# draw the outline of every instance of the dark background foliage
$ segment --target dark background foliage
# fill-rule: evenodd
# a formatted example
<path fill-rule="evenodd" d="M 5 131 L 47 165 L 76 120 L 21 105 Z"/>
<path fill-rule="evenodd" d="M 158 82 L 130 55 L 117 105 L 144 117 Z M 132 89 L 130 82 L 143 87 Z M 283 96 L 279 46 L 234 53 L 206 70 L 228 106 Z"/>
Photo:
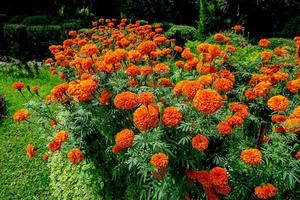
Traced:
<path fill-rule="evenodd" d="M 110 18 L 121 18 L 125 17 L 131 20 L 141 19 L 146 20 L 150 23 L 163 22 L 165 31 L 172 27 L 173 24 L 178 25 L 187 25 L 197 27 L 199 18 L 200 0 L 89 0 L 29 0 L 25 1 L 21 0 L 5 0 L 1 2 L 0 15 L 0 51 L 1 55 L 7 54 L 24 60 L 37 59 L 39 60 L 48 55 L 47 46 L 51 44 L 60 43 L 67 37 L 66 32 L 71 29 L 77 29 L 90 26 L 90 21 L 99 17 Z M 246 27 L 245 34 L 257 40 L 266 37 L 285 37 L 292 38 L 297 35 L 300 35 L 300 0 L 257 0 L 253 1 L 245 0 L 203 0 L 205 14 L 202 20 L 205 28 L 204 34 L 227 30 L 235 24 L 241 24 Z M 36 51 L 25 52 L 28 47 Z M 5 24 L 19 24 L 14 26 L 5 26 Z M 23 40 L 29 41 L 25 43 L 19 42 Z"/>

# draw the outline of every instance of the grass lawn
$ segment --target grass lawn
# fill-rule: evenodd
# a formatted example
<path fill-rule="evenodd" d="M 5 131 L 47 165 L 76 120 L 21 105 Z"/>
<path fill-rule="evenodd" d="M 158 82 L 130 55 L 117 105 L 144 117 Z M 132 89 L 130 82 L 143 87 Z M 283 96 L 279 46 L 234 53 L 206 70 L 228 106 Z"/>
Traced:
<path fill-rule="evenodd" d="M 45 145 L 45 138 L 40 136 L 36 127 L 30 125 L 26 122 L 22 122 L 18 124 L 14 123 L 12 119 L 12 114 L 23 106 L 26 101 L 18 92 L 12 89 L 12 84 L 17 81 L 21 81 L 30 86 L 37 85 L 41 86 L 40 93 L 43 97 L 47 95 L 53 86 L 60 82 L 58 78 L 50 75 L 47 69 L 42 69 L 39 75 L 33 79 L 24 78 L 16 79 L 0 73 L 0 94 L 4 95 L 4 97 L 8 110 L 8 114 L 0 125 L 0 189 L 0 199 L 49 199 L 49 191 L 48 186 L 49 182 L 48 178 L 49 172 L 46 163 L 41 159 L 42 153 L 39 152 L 38 156 L 29 161 L 26 155 L 26 147 L 28 143 L 32 143 L 36 146 Z M 25 92 L 26 96 L 30 96 L 26 90 Z"/>

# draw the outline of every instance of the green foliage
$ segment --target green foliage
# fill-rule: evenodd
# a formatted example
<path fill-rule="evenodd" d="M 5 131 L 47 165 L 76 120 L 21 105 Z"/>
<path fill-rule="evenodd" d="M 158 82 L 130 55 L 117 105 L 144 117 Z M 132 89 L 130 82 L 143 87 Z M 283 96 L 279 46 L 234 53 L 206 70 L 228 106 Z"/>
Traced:
<path fill-rule="evenodd" d="M 92 162 L 90 162 L 86 159 L 78 164 L 73 164 L 66 160 L 66 156 L 59 152 L 56 152 L 50 157 L 48 166 L 49 166 L 51 174 L 50 177 L 50 188 L 52 192 L 53 197 L 60 199 L 74 199 L 79 200 L 83 199 L 90 200 L 99 200 L 103 199 L 102 192 L 104 185 L 101 174 L 99 174 Z"/>
<path fill-rule="evenodd" d="M 182 45 L 183 44 L 189 40 L 194 40 L 196 39 L 196 35 L 197 31 L 194 27 L 190 26 L 180 25 L 175 25 L 171 27 L 165 34 L 167 38 L 175 38 L 177 43 Z"/>
<path fill-rule="evenodd" d="M 15 81 L 22 81 L 29 85 L 40 85 L 41 88 L 39 93 L 41 97 L 45 97 L 53 86 L 60 82 L 56 77 L 51 76 L 47 69 L 42 69 L 40 74 L 33 79 L 25 78 L 16 79 L 4 74 L 0 73 L 0 92 L 5 99 L 7 114 L 4 118 L 0 126 L 0 139 L 1 143 L 0 150 L 0 160 L 1 176 L 0 183 L 1 187 L 0 194 L 0 199 L 49 199 L 50 194 L 49 187 L 49 171 L 46 163 L 40 159 L 43 152 L 40 148 L 38 152 L 37 158 L 34 162 L 26 157 L 26 146 L 28 143 L 32 143 L 37 147 L 47 148 L 45 146 L 46 138 L 43 137 L 38 130 L 36 125 L 27 123 L 19 124 L 14 123 L 12 119 L 13 113 L 22 107 L 26 101 L 17 91 L 13 90 L 12 85 Z M 32 95 L 25 93 L 25 98 L 30 99 Z M 31 120 L 38 120 L 34 118 Z"/>
<path fill-rule="evenodd" d="M 270 46 L 269 44 L 268 48 L 273 49 L 277 48 L 280 47 L 278 48 L 285 46 L 289 46 L 294 53 L 295 51 L 295 41 L 291 39 L 283 38 L 268 38 L 269 42 L 270 40 Z"/>
<path fill-rule="evenodd" d="M 23 24 L 29 26 L 38 25 L 42 25 L 49 24 L 51 21 L 51 17 L 50 17 L 43 15 L 37 15 L 35 16 L 31 16 L 25 17 L 22 23 Z"/>
<path fill-rule="evenodd" d="M 39 74 L 39 64 L 34 62 L 29 63 L 27 62 L 23 62 L 17 59 L 11 58 L 8 63 L 2 64 L 0 66 L 0 73 L 8 75 L 16 78 L 25 77 L 33 77 L 38 74 Z"/>
<path fill-rule="evenodd" d="M 36 56 L 34 57 L 41 59 L 46 57 L 49 53 L 48 48 L 51 44 L 55 44 L 60 42 L 61 40 L 61 26 L 57 25 L 39 25 L 35 26 L 27 26 L 26 30 L 27 32 L 28 45 L 29 45 L 31 55 L 32 54 Z"/>
<path fill-rule="evenodd" d="M 9 55 L 12 56 L 16 57 L 17 56 L 21 56 L 22 53 L 24 53 L 23 50 L 25 48 L 26 44 L 26 26 L 21 24 L 5 24 L 3 30 L 4 34 L 5 42 L 8 47 Z"/>
<path fill-rule="evenodd" d="M 247 44 L 248 42 L 247 40 L 243 35 L 231 32 L 221 32 L 221 34 L 225 35 L 225 36 L 230 38 L 230 42 L 227 44 L 231 44 L 235 46 L 240 46 L 242 44 Z M 214 34 L 213 34 L 205 40 L 205 42 L 219 44 L 223 44 L 219 42 L 214 39 Z"/>
<path fill-rule="evenodd" d="M 12 17 L 8 20 L 8 24 L 22 24 L 22 23 L 24 19 L 27 15 L 16 15 Z"/>
<path fill-rule="evenodd" d="M 164 31 L 168 31 L 173 25 L 174 27 L 174 24 L 170 22 L 159 22 L 159 24 L 161 24 Z"/>
<path fill-rule="evenodd" d="M 280 36 L 283 37 L 294 38 L 292 37 L 299 36 L 300 34 L 300 25 L 299 27 L 300 21 L 300 16 L 299 16 L 291 18 L 287 23 L 286 22 L 282 29 L 279 33 Z"/>

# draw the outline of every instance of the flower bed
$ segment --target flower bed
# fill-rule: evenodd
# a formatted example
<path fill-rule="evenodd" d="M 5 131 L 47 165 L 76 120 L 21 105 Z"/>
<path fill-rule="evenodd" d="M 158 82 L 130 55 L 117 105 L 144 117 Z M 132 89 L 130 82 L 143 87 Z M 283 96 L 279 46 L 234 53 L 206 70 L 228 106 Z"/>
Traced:
<path fill-rule="evenodd" d="M 183 48 L 175 45 L 175 40 L 165 38 L 159 24 L 155 25 L 128 24 L 125 18 L 118 25 L 115 20 L 101 20 L 93 23 L 93 28 L 84 33 L 69 32 L 70 37 L 61 45 L 53 45 L 49 48 L 54 57 L 45 61 L 53 75 L 59 75 L 64 82 L 54 87 L 44 101 L 29 101 L 26 108 L 15 113 L 14 120 L 35 123 L 30 120 L 30 115 L 36 115 L 40 117 L 38 124 L 49 136 L 48 149 L 29 144 L 27 148 L 28 157 L 43 155 L 42 158 L 49 163 L 51 171 L 53 195 L 63 199 L 64 191 L 58 192 L 57 185 L 65 187 L 69 179 L 62 179 L 58 176 L 70 176 L 65 169 L 69 169 L 75 173 L 69 180 L 82 180 L 82 176 L 98 181 L 99 187 L 95 187 L 88 181 L 81 186 L 88 187 L 85 191 L 94 198 L 113 199 L 201 199 L 204 195 L 209 199 L 243 199 L 292 198 L 297 197 L 297 187 L 300 169 L 299 154 L 300 111 L 299 102 L 300 79 L 299 72 L 299 37 L 295 37 L 295 47 L 279 46 L 273 50 L 268 48 L 270 41 L 266 39 L 261 40 L 258 46 L 252 46 L 243 41 L 234 45 L 235 39 L 220 33 L 216 34 L 210 39 L 210 43 L 189 43 L 190 48 Z M 15 83 L 14 88 L 24 94 L 24 83 Z M 26 87 L 29 92 L 39 97 L 38 87 Z M 55 167 L 54 163 L 68 161 L 68 167 Z M 85 172 L 80 166 L 87 164 L 95 173 Z"/>

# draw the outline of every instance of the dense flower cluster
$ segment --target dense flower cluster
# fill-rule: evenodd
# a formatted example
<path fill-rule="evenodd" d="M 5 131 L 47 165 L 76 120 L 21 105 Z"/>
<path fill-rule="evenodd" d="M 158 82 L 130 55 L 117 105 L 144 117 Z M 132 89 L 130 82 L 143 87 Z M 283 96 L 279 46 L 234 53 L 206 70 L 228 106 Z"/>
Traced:
<path fill-rule="evenodd" d="M 118 25 L 116 19 L 101 19 L 94 22 L 92 28 L 80 32 L 70 30 L 69 37 L 60 45 L 51 45 L 49 49 L 54 57 L 45 61 L 52 75 L 58 75 L 63 82 L 55 86 L 45 100 L 43 106 L 31 104 L 26 105 L 32 116 L 41 115 L 43 125 L 48 126 L 51 136 L 48 145 L 49 151 L 43 153 L 42 160 L 51 162 L 52 152 L 63 151 L 70 162 L 75 164 L 80 162 L 85 158 L 91 158 L 107 169 L 108 177 L 115 177 L 110 183 L 123 181 L 126 187 L 129 181 L 137 180 L 139 186 L 143 180 L 148 184 L 137 188 L 136 193 L 141 194 L 139 189 L 143 188 L 143 193 L 168 196 L 176 193 L 176 198 L 183 198 L 180 193 L 184 190 L 190 199 L 201 199 L 204 193 L 209 200 L 218 199 L 224 194 L 229 199 L 237 199 L 250 191 L 244 188 L 255 189 L 251 196 L 263 199 L 272 198 L 278 192 L 285 195 L 288 187 L 293 188 L 289 182 L 278 189 L 270 184 L 259 186 L 273 178 L 278 182 L 283 170 L 296 166 L 300 156 L 296 137 L 289 137 L 288 133 L 300 134 L 300 109 L 298 102 L 300 87 L 299 58 L 300 38 L 295 38 L 296 48 L 284 45 L 271 49 L 271 40 L 263 39 L 256 45 L 248 45 L 246 41 L 231 37 L 230 34 L 241 33 L 245 29 L 241 24 L 233 27 L 234 33 L 217 33 L 205 42 L 188 42 L 185 49 L 176 45 L 174 39 L 168 39 L 163 33 L 161 25 L 141 25 L 140 21 L 129 23 L 127 19 L 122 19 Z M 38 95 L 39 87 L 26 87 L 23 82 L 15 82 L 12 87 L 24 96 L 26 88 L 32 96 Z M 13 114 L 14 121 L 28 121 L 29 111 L 23 109 Z M 285 162 L 274 162 L 273 152 L 281 151 L 283 147 L 291 152 L 282 155 Z M 32 143 L 27 146 L 27 157 L 34 157 L 42 147 L 34 148 Z M 187 184 L 183 186 L 182 175 L 186 168 Z M 270 177 L 269 170 L 280 171 L 278 176 Z M 192 184 L 193 180 L 201 184 L 202 188 Z M 158 192 L 157 187 L 168 185 Z M 240 148 L 254 147 L 240 152 Z M 267 163 L 268 173 L 263 172 Z M 289 162 L 293 164 L 287 167 L 283 165 Z M 124 188 L 124 192 L 132 191 L 132 189 Z M 177 191 L 174 187 L 184 188 Z M 158 179 L 151 183 L 153 178 Z M 127 166 L 129 170 L 124 173 Z M 157 182 L 164 179 L 161 184 Z M 258 171 L 260 176 L 256 177 Z"/>

